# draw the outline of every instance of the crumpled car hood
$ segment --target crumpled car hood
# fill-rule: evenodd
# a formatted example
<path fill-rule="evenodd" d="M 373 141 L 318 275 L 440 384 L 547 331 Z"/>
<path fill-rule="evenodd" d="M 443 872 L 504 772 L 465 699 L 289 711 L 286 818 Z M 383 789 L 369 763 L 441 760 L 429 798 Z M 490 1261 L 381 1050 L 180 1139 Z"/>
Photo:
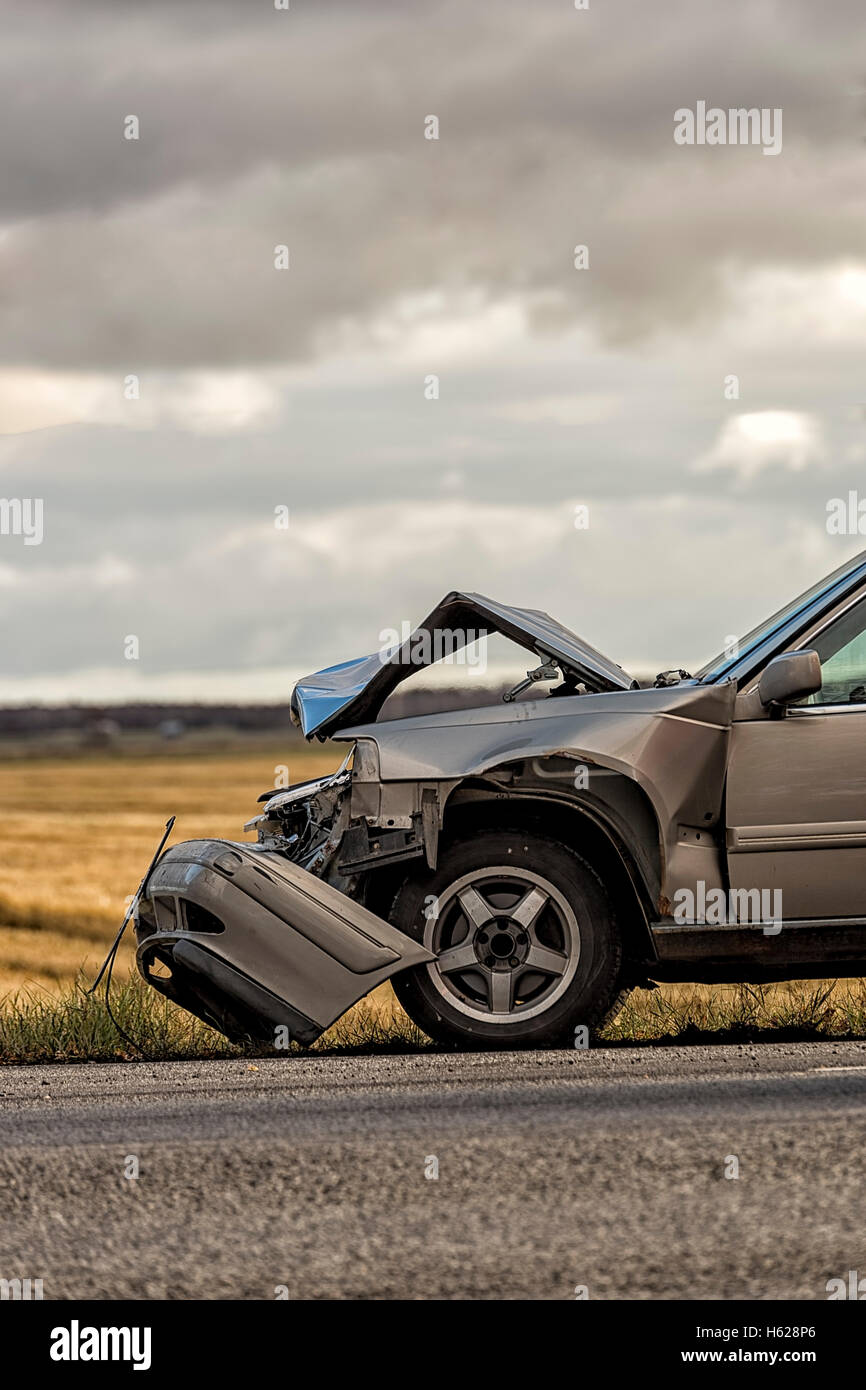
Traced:
<path fill-rule="evenodd" d="M 375 719 L 383 703 L 400 682 L 431 661 L 418 660 L 419 649 L 437 650 L 432 640 L 435 633 L 449 632 L 453 651 L 482 636 L 498 633 L 544 659 L 554 659 L 561 667 L 573 673 L 593 692 L 633 689 L 637 684 L 628 673 L 543 611 L 503 605 L 476 593 L 450 592 L 401 645 L 331 667 L 298 681 L 291 696 L 291 715 L 306 737 L 322 737 L 347 724 Z"/>

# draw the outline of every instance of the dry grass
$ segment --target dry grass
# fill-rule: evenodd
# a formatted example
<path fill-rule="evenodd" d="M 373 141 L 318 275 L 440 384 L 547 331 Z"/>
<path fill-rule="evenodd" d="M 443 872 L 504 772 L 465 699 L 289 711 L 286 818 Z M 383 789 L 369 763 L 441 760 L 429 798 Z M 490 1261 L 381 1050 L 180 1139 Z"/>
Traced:
<path fill-rule="evenodd" d="M 0 1063 L 147 1060 L 287 1055 L 266 1044 L 236 1045 L 189 1014 L 168 1002 L 133 974 L 111 987 L 111 1013 L 130 1041 L 120 1034 L 106 1008 L 102 993 L 95 997 L 86 992 L 89 981 L 84 976 L 55 992 L 30 988 L 7 997 L 0 1008 Z M 417 1050 L 431 1047 L 430 1041 L 404 1014 L 387 984 L 356 1004 L 314 1044 L 312 1051 L 332 1053 Z M 293 1043 L 290 1053 L 303 1050 Z"/>
<path fill-rule="evenodd" d="M 275 766 L 289 762 L 293 781 L 317 775 L 335 767 L 334 751 L 302 748 L 288 755 L 279 741 L 256 738 L 227 749 L 146 753 L 0 760 L 0 832 L 4 846 L 0 909 L 0 1061 L 111 1058 L 135 1055 L 117 1035 L 101 1001 L 85 997 L 82 986 L 93 977 L 171 812 L 178 816 L 174 840 L 212 835 L 242 840 L 242 823 L 252 815 L 258 793 L 273 784 Z M 817 982 L 765 987 L 667 986 L 652 992 L 637 991 L 602 1037 L 608 1043 L 866 1035 L 866 982 Z M 130 970 L 133 955 L 128 943 L 118 961 L 114 1008 L 127 1032 L 153 1057 L 229 1056 L 243 1051 L 147 989 Z M 413 1049 L 431 1045 L 400 1009 L 387 985 L 349 1011 L 317 1044 L 317 1050 Z"/>
<path fill-rule="evenodd" d="M 135 1046 L 130 1046 L 115 1028 L 102 999 L 85 994 L 82 982 L 55 993 L 25 991 L 6 1000 L 0 1011 L 0 1063 L 153 1060 L 237 1057 L 286 1056 L 267 1045 L 237 1046 L 159 996 L 133 974 L 112 991 L 112 1011 Z M 777 986 L 767 990 L 744 987 L 713 991 L 693 990 L 637 992 L 595 1046 L 799 1040 L 866 1037 L 866 989 L 859 981 L 852 986 Z M 318 1053 L 412 1052 L 433 1049 L 433 1043 L 404 1015 L 387 984 L 359 1003 L 321 1037 L 312 1050 Z"/>
<path fill-rule="evenodd" d="M 838 981 L 818 980 L 766 985 L 667 985 L 651 991 L 635 990 L 618 1016 L 605 1028 L 604 1039 L 609 1042 L 687 1042 L 761 1038 L 815 1038 L 835 1036 L 853 1038 L 866 1037 L 866 980 Z"/>

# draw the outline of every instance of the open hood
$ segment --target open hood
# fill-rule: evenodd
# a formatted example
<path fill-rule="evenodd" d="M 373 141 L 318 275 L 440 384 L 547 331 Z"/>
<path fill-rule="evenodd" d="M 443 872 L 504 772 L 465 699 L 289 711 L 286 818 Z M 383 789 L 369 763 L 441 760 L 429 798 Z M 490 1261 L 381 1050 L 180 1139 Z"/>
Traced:
<path fill-rule="evenodd" d="M 342 727 L 374 720 L 385 700 L 401 682 L 416 671 L 486 635 L 501 634 L 545 661 L 552 660 L 595 692 L 631 689 L 637 684 L 626 672 L 543 611 L 505 606 L 476 593 L 451 592 L 416 629 L 398 646 L 333 666 L 298 681 L 291 697 L 291 715 L 306 737 L 323 737 Z"/>

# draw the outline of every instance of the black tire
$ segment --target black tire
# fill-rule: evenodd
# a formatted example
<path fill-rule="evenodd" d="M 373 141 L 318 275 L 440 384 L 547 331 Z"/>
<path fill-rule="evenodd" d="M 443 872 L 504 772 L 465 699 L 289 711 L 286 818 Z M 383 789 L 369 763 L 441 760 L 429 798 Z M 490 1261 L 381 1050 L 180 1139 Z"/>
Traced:
<path fill-rule="evenodd" d="M 622 948 L 610 900 L 596 872 L 573 849 L 533 832 L 496 828 L 443 845 L 437 870 L 416 871 L 402 883 L 389 916 L 394 926 L 438 952 L 448 963 L 447 971 L 436 963 L 402 972 L 392 979 L 397 997 L 415 1023 L 438 1042 L 473 1047 L 519 1048 L 533 1046 L 574 1045 L 576 1029 L 583 1024 L 592 1032 L 617 1011 L 624 996 L 621 987 Z M 538 910 L 529 928 L 524 923 Z"/>

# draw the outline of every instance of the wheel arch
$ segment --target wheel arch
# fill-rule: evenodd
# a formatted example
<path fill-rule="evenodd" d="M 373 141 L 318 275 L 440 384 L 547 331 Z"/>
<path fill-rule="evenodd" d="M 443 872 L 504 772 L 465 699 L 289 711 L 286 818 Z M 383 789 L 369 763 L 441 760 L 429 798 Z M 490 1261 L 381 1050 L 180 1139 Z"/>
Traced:
<path fill-rule="evenodd" d="M 636 965 L 655 959 L 650 923 L 652 914 L 652 884 L 647 884 L 636 855 L 618 826 L 595 805 L 560 796 L 519 792 L 512 796 L 472 796 L 466 799 L 450 796 L 443 822 L 443 837 L 463 837 L 493 828 L 529 828 L 563 843 L 581 855 L 600 877 L 612 902 L 623 939 L 624 954 Z M 466 784 L 460 784 L 464 791 L 475 791 Z"/>
<path fill-rule="evenodd" d="M 651 927 L 661 890 L 662 854 L 658 817 L 648 795 L 637 782 L 614 770 L 597 766 L 592 772 L 604 774 L 591 791 L 570 791 L 574 770 L 574 758 L 554 755 L 502 764 L 442 786 L 443 803 L 440 807 L 439 846 L 491 829 L 527 829 L 563 843 L 581 855 L 599 875 L 611 899 L 622 935 L 625 954 L 636 965 L 656 960 Z M 402 883 L 414 872 L 412 863 L 384 866 L 364 875 L 357 892 L 367 907 L 387 919 Z"/>

